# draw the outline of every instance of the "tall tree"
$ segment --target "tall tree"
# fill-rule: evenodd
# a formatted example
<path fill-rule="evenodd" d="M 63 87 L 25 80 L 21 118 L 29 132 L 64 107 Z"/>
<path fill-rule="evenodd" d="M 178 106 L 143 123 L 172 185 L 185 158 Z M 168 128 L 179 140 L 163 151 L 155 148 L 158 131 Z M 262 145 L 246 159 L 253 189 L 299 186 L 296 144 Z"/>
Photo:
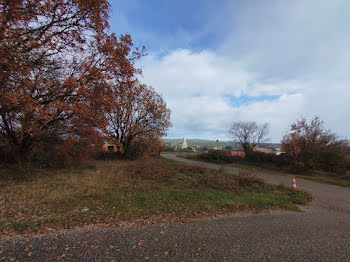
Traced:
<path fill-rule="evenodd" d="M 114 86 L 112 94 L 115 101 L 111 111 L 108 115 L 109 119 L 109 125 L 107 129 L 108 134 L 118 146 L 120 153 L 128 155 L 133 149 L 135 142 L 140 141 L 152 143 L 158 143 L 159 139 L 164 136 L 167 129 L 171 126 L 170 121 L 170 112 L 161 96 L 155 92 L 153 88 L 140 83 L 137 81 L 130 81 Z"/>
<path fill-rule="evenodd" d="M 7 145 L 16 161 L 24 161 L 34 149 L 41 147 L 43 142 L 47 141 L 50 137 L 65 143 L 70 140 L 83 144 L 97 144 L 96 139 L 108 123 L 104 113 L 111 109 L 110 85 L 119 81 L 132 78 L 138 72 L 133 65 L 133 61 L 141 56 L 140 52 L 131 49 L 133 45 L 130 36 L 126 35 L 119 38 L 112 34 L 107 34 L 109 5 L 108 0 L 93 0 L 89 1 L 81 0 L 0 0 L 0 139 L 2 143 Z"/>
<path fill-rule="evenodd" d="M 250 154 L 256 146 L 260 143 L 265 142 L 267 141 L 266 136 L 268 135 L 269 131 L 269 127 L 268 123 L 263 124 L 259 126 L 256 122 L 246 121 L 240 121 L 236 122 L 233 122 L 233 123 L 229 131 L 229 133 L 234 139 L 240 143 L 246 154 Z"/>

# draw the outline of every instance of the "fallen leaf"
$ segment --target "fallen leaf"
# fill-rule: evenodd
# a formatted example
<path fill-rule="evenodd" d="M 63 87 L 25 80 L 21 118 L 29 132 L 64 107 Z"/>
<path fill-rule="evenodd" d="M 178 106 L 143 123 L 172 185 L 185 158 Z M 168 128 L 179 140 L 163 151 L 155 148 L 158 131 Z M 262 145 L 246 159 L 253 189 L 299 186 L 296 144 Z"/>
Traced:
<path fill-rule="evenodd" d="M 138 243 L 139 246 L 143 245 L 144 241 L 145 240 L 140 240 Z"/>

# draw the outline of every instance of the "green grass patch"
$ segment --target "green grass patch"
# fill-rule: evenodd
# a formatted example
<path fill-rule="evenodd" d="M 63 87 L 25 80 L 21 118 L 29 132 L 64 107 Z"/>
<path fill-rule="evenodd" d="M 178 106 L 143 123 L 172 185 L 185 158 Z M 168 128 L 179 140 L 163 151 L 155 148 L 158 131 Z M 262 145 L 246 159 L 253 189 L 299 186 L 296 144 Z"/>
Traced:
<path fill-rule="evenodd" d="M 254 166 L 254 170 L 257 172 L 272 174 L 287 176 L 292 177 L 296 177 L 312 181 L 329 184 L 337 185 L 345 187 L 350 187 L 350 180 L 348 179 L 343 179 L 335 177 L 324 175 L 320 175 L 317 173 L 310 173 L 306 175 L 297 174 L 293 174 L 279 170 L 274 169 L 270 168 L 266 168 Z M 233 164 L 227 164 L 229 165 L 238 168 L 252 168 L 252 165 L 239 163 L 235 163 Z"/>
<path fill-rule="evenodd" d="M 298 191 L 292 191 L 284 187 L 267 184 L 251 175 L 238 176 L 200 167 L 186 166 L 180 163 L 164 159 L 143 159 L 138 161 L 97 161 L 89 164 L 90 168 L 80 168 L 61 170 L 36 170 L 29 178 L 12 180 L 4 178 L 4 173 L 0 182 L 0 232 L 6 233 L 13 232 L 39 231 L 46 227 L 57 228 L 71 228 L 83 225 L 101 223 L 113 224 L 122 221 L 131 221 L 141 218 L 159 216 L 163 217 L 192 216 L 198 214 L 212 214 L 223 211 L 232 212 L 243 210 L 263 210 L 271 208 L 280 208 L 290 210 L 298 210 L 297 205 L 305 204 L 311 197 L 306 193 Z"/>
<path fill-rule="evenodd" d="M 178 157 L 211 163 L 226 165 L 242 169 L 253 169 L 257 172 L 272 174 L 287 176 L 293 177 L 297 177 L 312 181 L 342 186 L 345 187 L 350 187 L 350 171 L 347 172 L 345 176 L 348 179 L 344 179 L 337 177 L 332 176 L 326 173 L 321 174 L 316 172 L 310 172 L 306 175 L 298 174 L 292 174 L 284 171 L 277 168 L 269 167 L 264 167 L 258 166 L 253 163 L 246 163 L 240 162 L 228 164 L 222 160 L 217 161 L 215 160 L 204 161 L 204 160 L 197 157 L 199 153 L 195 154 L 181 153 L 183 154 L 177 154 Z"/>

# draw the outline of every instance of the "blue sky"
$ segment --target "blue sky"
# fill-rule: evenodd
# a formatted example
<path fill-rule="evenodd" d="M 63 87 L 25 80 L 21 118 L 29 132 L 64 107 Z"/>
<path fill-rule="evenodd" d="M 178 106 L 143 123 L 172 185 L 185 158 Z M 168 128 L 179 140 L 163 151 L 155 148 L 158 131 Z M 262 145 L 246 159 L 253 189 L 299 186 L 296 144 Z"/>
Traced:
<path fill-rule="evenodd" d="M 258 123 L 269 122 L 271 127 L 270 140 L 278 143 L 292 122 L 302 115 L 310 118 L 317 115 L 325 122 L 325 127 L 330 129 L 342 137 L 350 137 L 350 75 L 347 71 L 350 67 L 350 1 L 324 0 L 268 1 L 156 1 L 128 0 L 130 1 L 111 1 L 112 11 L 110 20 L 111 30 L 117 34 L 130 33 L 136 46 L 146 45 L 148 55 L 137 64 L 143 71 L 142 81 L 154 87 L 164 98 L 172 112 L 172 127 L 168 133 L 168 137 L 179 137 L 230 140 L 227 132 L 231 123 L 238 120 L 258 121 Z"/>
<path fill-rule="evenodd" d="M 153 0 L 149 1 L 112 1 L 112 11 L 110 23 L 112 31 L 119 33 L 129 32 L 134 38 L 135 44 L 140 46 L 145 45 L 150 52 L 159 52 L 160 50 L 166 52 L 178 48 L 188 48 L 192 50 L 201 50 L 209 48 L 215 48 L 219 35 L 224 33 L 223 27 L 219 30 L 205 30 L 207 24 L 211 17 L 224 14 L 224 5 L 219 5 L 213 1 L 157 1 Z"/>

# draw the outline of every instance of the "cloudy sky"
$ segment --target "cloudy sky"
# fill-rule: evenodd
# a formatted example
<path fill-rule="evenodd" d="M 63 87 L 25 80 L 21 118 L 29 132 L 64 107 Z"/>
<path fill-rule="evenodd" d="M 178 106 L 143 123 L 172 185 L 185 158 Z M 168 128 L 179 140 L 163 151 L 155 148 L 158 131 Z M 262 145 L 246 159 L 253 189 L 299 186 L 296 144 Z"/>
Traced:
<path fill-rule="evenodd" d="M 324 0 L 276 1 L 272 0 L 252 1 L 248 0 L 196 1 L 180 0 L 174 1 L 144 0 L 113 1 L 110 23 L 112 31 L 118 34 L 129 33 L 137 46 L 146 45 L 148 55 L 138 65 L 143 71 L 142 81 L 152 86 L 162 95 L 172 112 L 171 118 L 173 126 L 168 133 L 169 138 L 195 138 L 229 140 L 228 129 L 233 121 L 244 120 L 270 123 L 270 141 L 279 142 L 292 122 L 301 116 L 312 117 L 318 115 L 324 122 L 326 127 L 340 136 L 350 138 L 350 1 Z"/>

